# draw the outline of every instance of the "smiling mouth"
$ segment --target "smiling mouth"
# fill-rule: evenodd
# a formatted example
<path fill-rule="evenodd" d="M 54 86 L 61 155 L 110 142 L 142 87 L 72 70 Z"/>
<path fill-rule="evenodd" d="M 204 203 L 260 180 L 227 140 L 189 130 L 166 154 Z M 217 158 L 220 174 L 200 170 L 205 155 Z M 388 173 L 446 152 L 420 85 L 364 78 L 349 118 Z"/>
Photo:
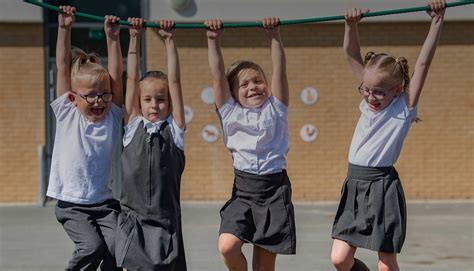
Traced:
<path fill-rule="evenodd" d="M 372 103 L 368 103 L 370 108 L 374 110 L 378 109 L 379 108 L 381 104 L 379 103 L 374 103 L 376 104 Z"/>
<path fill-rule="evenodd" d="M 246 98 L 250 98 L 262 96 L 265 94 L 262 93 L 254 93 L 250 95 Z"/>
<path fill-rule="evenodd" d="M 105 109 L 104 107 L 99 107 L 101 108 L 91 108 L 91 112 L 95 115 L 98 116 L 102 115 Z"/>

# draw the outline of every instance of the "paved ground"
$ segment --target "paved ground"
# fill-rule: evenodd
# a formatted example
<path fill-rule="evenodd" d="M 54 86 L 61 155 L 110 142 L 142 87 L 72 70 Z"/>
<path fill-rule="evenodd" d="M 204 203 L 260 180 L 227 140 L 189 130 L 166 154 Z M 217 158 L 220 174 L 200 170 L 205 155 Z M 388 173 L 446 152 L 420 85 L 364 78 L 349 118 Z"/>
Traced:
<path fill-rule="evenodd" d="M 435 202 L 409 203 L 408 208 L 409 215 L 407 239 L 399 259 L 401 270 L 417 270 L 444 271 L 473 270 L 474 262 L 474 201 L 464 201 L 462 202 Z M 73 245 L 55 218 L 52 203 L 44 208 L 33 206 L 0 206 L 0 271 L 13 271 L 62 270 L 73 249 Z M 330 230 L 336 207 L 334 203 L 316 203 L 312 204 L 296 204 L 297 236 L 297 256 L 278 256 L 277 261 L 277 270 L 305 271 L 310 270 L 333 270 L 330 261 Z M 209 271 L 226 270 L 218 254 L 216 244 L 219 221 L 218 211 L 221 203 L 184 203 L 183 210 L 184 235 L 189 271 Z M 360 249 L 356 255 L 368 263 L 371 270 L 376 270 L 376 253 Z M 245 255 L 251 255 L 250 246 L 245 246 Z"/>

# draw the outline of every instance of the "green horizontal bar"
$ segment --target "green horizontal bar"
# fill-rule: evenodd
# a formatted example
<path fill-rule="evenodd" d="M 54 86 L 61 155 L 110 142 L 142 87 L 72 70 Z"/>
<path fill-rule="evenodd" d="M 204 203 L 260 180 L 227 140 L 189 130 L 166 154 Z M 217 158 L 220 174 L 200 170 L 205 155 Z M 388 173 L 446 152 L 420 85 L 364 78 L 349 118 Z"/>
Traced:
<path fill-rule="evenodd" d="M 369 17 L 382 16 L 396 14 L 408 13 L 431 10 L 429 6 L 420 6 L 418 7 L 408 8 L 371 12 L 364 14 L 363 17 Z M 337 16 L 332 16 L 313 18 L 290 20 L 284 20 L 279 23 L 282 25 L 287 25 L 311 23 L 341 20 L 346 19 L 342 14 Z M 237 23 L 224 23 L 224 28 L 258 27 L 262 26 L 262 22 L 241 22 Z M 199 28 L 203 29 L 208 28 L 203 23 L 176 23 L 175 28 L 197 29 Z M 62 12 L 58 7 L 34 0 L 24 0 L 24 2 L 35 5 L 58 12 Z M 104 21 L 104 17 L 79 12 L 75 12 L 76 16 L 102 22 Z M 446 4 L 447 8 L 465 5 L 474 4 L 474 0 L 463 0 Z M 145 26 L 158 28 L 161 26 L 156 23 L 146 23 Z M 118 24 L 128 26 L 131 25 L 125 20 L 120 20 Z"/>

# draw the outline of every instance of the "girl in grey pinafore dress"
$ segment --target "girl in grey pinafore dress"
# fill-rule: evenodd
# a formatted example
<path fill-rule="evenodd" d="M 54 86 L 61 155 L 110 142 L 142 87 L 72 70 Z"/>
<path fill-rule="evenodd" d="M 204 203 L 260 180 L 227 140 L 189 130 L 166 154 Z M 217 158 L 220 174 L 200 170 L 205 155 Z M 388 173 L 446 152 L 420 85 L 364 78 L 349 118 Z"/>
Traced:
<path fill-rule="evenodd" d="M 184 169 L 185 161 L 184 152 L 175 145 L 172 138 L 171 127 L 167 120 L 162 123 L 158 133 L 147 134 L 142 120 L 130 144 L 124 148 L 121 159 L 122 165 L 123 180 L 121 200 L 122 212 L 119 217 L 116 255 L 119 266 L 126 267 L 131 270 L 138 266 L 143 267 L 143 270 L 186 270 L 186 266 L 181 226 L 180 193 L 180 183 L 181 175 Z"/>
<path fill-rule="evenodd" d="M 158 71 L 149 71 L 138 81 L 140 35 L 144 32 L 143 28 L 144 20 L 139 18 L 129 18 L 130 28 L 130 42 L 128 58 L 126 106 L 124 145 L 121 159 L 123 182 L 120 202 L 122 211 L 118 219 L 118 227 L 116 239 L 116 255 L 117 265 L 131 270 L 187 271 L 181 224 L 180 187 L 181 178 L 185 165 L 184 146 L 185 120 L 179 73 L 179 61 L 174 36 L 173 21 L 165 20 L 160 21 L 161 28 L 158 34 L 165 40 L 168 62 L 168 75 Z"/>

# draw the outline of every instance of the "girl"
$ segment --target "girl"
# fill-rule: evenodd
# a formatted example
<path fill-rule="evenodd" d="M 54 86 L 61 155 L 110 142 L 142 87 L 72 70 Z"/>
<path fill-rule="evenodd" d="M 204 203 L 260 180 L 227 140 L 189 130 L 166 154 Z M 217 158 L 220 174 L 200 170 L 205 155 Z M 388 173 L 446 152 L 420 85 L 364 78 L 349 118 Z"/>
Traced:
<path fill-rule="evenodd" d="M 57 99 L 50 104 L 56 117 L 56 133 L 47 195 L 58 200 L 55 209 L 56 217 L 76 246 L 73 256 L 68 265 L 67 270 L 96 270 L 102 260 L 102 270 L 115 270 L 114 246 L 117 218 L 120 208 L 118 201 L 114 200 L 108 183 L 115 143 L 120 131 L 122 115 L 122 63 L 119 39 L 119 27 L 116 23 L 120 18 L 106 15 L 104 27 L 107 39 L 108 57 L 108 71 L 102 67 L 97 56 L 89 55 L 78 49 L 71 54 L 71 28 L 74 21 L 75 7 L 61 6 L 62 13 L 58 14 L 58 32 L 56 52 L 57 76 Z"/>
<path fill-rule="evenodd" d="M 431 9 L 428 13 L 432 19 L 430 30 L 415 65 L 412 79 L 409 78 L 407 60 L 402 57 L 394 57 L 384 54 L 367 53 L 364 63 L 360 53 L 357 25 L 362 13 L 360 9 L 347 10 L 346 17 L 344 48 L 348 61 L 360 84 L 358 89 L 363 98 L 359 107 L 362 113 L 356 128 L 350 148 L 348 175 L 343 185 L 341 199 L 332 230 L 333 245 L 332 250 L 332 261 L 337 270 L 369 270 L 362 262 L 353 258 L 357 247 L 367 248 L 378 252 L 378 270 L 399 270 L 396 253 L 400 253 L 405 238 L 406 228 L 406 207 L 404 194 L 398 174 L 393 166 L 399 156 L 403 142 L 412 123 L 416 118 L 418 101 L 441 33 L 445 4 L 444 0 L 434 0 L 429 3 Z"/>
<path fill-rule="evenodd" d="M 214 79 L 214 95 L 217 112 L 222 124 L 225 145 L 232 154 L 235 177 L 231 199 L 220 209 L 221 221 L 219 241 L 219 249 L 229 270 L 247 270 L 247 262 L 241 250 L 243 244 L 247 242 L 254 244 L 252 265 L 254 270 L 274 270 L 276 254 L 295 254 L 296 240 L 293 206 L 291 200 L 291 185 L 286 172 L 286 155 L 288 151 L 288 114 L 289 94 L 286 70 L 286 59 L 279 31 L 279 18 L 267 18 L 262 21 L 263 26 L 271 40 L 271 51 L 273 66 L 273 75 L 270 89 L 262 68 L 253 62 L 244 60 L 234 62 L 226 73 L 224 67 L 223 58 L 220 47 L 220 40 L 223 24 L 221 20 L 208 20 L 204 22 L 209 28 L 207 33 L 210 69 Z"/>
<path fill-rule="evenodd" d="M 149 71 L 138 81 L 139 72 L 140 38 L 143 31 L 144 19 L 136 18 L 127 19 L 133 25 L 130 29 L 130 40 L 127 64 L 127 91 L 125 105 L 125 132 L 123 140 L 124 147 L 121 159 L 123 180 L 121 200 L 122 212 L 119 216 L 116 253 L 118 266 L 133 270 L 169 270 L 186 271 L 186 265 L 181 225 L 180 192 L 180 179 L 185 166 L 184 147 L 185 120 L 180 78 L 179 62 L 175 39 L 174 21 L 161 20 L 159 34 L 163 38 L 167 53 L 168 75 L 158 71 Z"/>

